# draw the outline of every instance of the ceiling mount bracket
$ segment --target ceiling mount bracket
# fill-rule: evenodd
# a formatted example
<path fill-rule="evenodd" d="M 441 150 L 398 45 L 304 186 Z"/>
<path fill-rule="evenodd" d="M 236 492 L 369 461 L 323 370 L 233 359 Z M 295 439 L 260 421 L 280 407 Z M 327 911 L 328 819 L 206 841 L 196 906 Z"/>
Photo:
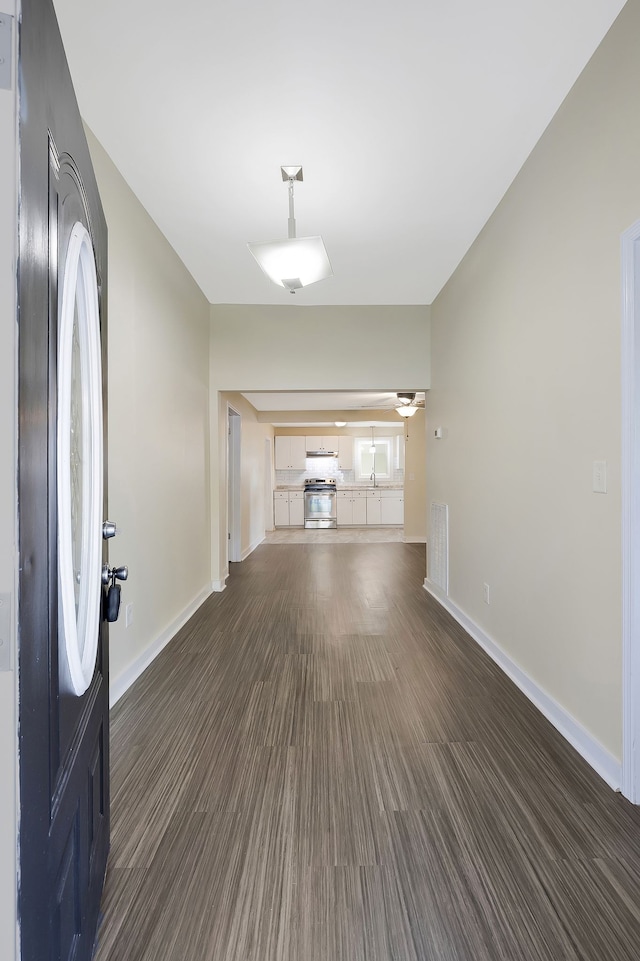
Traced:
<path fill-rule="evenodd" d="M 302 165 L 287 165 L 281 167 L 282 180 L 285 182 L 291 180 L 303 181 L 303 170 Z"/>

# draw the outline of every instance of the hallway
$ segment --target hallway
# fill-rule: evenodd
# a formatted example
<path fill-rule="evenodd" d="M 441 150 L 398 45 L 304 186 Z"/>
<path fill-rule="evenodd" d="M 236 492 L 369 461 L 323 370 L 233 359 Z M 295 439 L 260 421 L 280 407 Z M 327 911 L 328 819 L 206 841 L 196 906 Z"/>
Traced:
<path fill-rule="evenodd" d="M 112 846 L 96 961 L 533 961 L 630 961 L 640 955 L 640 812 L 610 790 L 423 588 L 424 544 L 263 544 L 233 571 L 226 592 L 213 594 L 112 711 Z"/>

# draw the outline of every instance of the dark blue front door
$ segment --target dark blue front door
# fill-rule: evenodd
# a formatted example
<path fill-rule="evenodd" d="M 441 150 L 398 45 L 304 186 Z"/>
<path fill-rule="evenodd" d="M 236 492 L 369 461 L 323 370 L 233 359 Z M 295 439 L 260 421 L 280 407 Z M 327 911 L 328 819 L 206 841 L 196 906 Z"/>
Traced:
<path fill-rule="evenodd" d="M 91 654 L 86 691 L 70 683 L 68 658 L 63 643 L 60 606 L 58 475 L 58 390 L 61 281 L 73 231 L 81 231 L 97 275 L 99 315 L 102 333 L 103 381 L 106 385 L 106 310 L 107 234 L 97 186 L 51 0 L 23 0 L 20 36 L 19 371 L 19 420 L 20 640 L 20 888 L 19 903 L 23 961 L 88 961 L 93 949 L 109 843 L 108 640 L 106 626 L 94 602 L 93 628 L 98 650 Z M 80 444 L 70 473 L 79 478 L 78 504 L 83 498 L 82 448 Z M 74 409 L 70 431 L 86 431 L 85 413 Z M 84 322 L 81 303 L 72 322 L 75 331 Z M 77 561 L 78 584 L 86 574 L 84 561 Z M 79 378 L 83 363 L 79 346 L 75 377 Z M 91 573 L 92 579 L 102 550 L 98 544 Z M 79 610 L 85 610 L 80 591 Z"/>

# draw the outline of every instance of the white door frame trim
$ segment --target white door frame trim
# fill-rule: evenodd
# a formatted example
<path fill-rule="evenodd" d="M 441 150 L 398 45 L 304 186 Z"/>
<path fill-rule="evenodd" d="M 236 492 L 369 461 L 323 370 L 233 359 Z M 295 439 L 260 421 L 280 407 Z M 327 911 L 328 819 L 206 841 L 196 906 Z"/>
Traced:
<path fill-rule="evenodd" d="M 242 420 L 240 412 L 227 402 L 227 428 L 228 432 L 227 455 L 227 502 L 229 514 L 227 521 L 227 528 L 229 536 L 227 540 L 227 571 L 229 562 L 238 562 L 242 561 L 241 552 L 241 427 Z"/>
<path fill-rule="evenodd" d="M 621 370 L 622 412 L 621 487 L 622 499 L 622 635 L 623 657 L 623 738 L 622 793 L 633 803 L 640 803 L 640 220 L 622 234 L 621 240 L 622 293 Z"/>

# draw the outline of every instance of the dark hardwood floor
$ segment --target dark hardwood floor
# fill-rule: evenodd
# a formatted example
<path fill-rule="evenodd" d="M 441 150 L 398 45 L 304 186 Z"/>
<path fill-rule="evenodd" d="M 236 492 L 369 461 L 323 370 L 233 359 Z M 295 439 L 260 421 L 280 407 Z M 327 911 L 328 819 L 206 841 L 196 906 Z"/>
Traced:
<path fill-rule="evenodd" d="M 112 714 L 112 845 L 96 961 L 451 961 L 636 961 L 640 956 L 640 812 L 607 787 L 452 619 L 423 591 L 424 546 L 399 544 L 261 546 L 233 572 L 226 592 L 212 596 L 118 704 Z"/>

